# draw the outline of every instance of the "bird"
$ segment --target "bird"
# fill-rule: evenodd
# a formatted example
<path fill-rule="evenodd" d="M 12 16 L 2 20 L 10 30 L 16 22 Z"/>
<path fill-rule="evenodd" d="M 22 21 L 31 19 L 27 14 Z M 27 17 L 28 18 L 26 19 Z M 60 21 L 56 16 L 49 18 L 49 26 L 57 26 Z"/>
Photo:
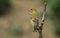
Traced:
<path fill-rule="evenodd" d="M 38 14 L 37 10 L 33 8 L 31 9 L 30 10 L 30 14 L 31 18 L 38 18 L 39 17 Z"/>
<path fill-rule="evenodd" d="M 30 8 L 30 16 L 31 20 L 29 21 L 31 21 L 31 25 L 32 25 L 34 31 L 37 31 L 38 26 L 39 14 L 36 9 L 32 8 L 31 10 Z"/>

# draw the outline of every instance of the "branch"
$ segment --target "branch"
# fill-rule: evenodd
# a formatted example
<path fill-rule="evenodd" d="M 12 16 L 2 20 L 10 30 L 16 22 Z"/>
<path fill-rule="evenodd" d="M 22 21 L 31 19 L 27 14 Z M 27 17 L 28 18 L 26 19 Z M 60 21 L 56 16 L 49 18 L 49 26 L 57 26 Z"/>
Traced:
<path fill-rule="evenodd" d="M 43 17 L 42 16 L 41 23 L 41 27 L 40 25 L 38 29 L 37 29 L 39 33 L 39 38 L 43 38 L 42 33 L 42 31 L 45 19 L 46 15 L 46 6 L 47 6 L 45 1 L 44 6 Z"/>

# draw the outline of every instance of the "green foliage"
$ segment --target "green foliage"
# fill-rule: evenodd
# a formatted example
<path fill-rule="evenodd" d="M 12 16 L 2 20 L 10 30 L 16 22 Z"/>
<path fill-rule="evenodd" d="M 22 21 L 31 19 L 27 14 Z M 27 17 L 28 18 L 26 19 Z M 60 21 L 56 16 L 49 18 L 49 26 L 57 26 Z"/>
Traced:
<path fill-rule="evenodd" d="M 60 36 L 60 26 L 56 26 L 55 29 L 55 34 L 58 36 Z"/>
<path fill-rule="evenodd" d="M 56 17 L 56 18 L 60 19 L 60 0 L 47 0 L 47 4 L 51 7 L 51 9 Z"/>
<path fill-rule="evenodd" d="M 0 15 L 2 15 L 6 14 L 5 11 L 7 11 L 11 6 L 9 0 L 0 0 Z"/>
<path fill-rule="evenodd" d="M 47 0 L 47 5 L 50 6 L 51 10 L 51 11 L 49 12 L 54 13 L 49 16 L 48 14 L 49 19 L 50 17 L 51 19 L 54 23 L 55 29 L 55 34 L 58 36 L 60 36 L 60 0 Z"/>
<path fill-rule="evenodd" d="M 23 30 L 20 26 L 20 28 L 15 26 L 14 26 L 10 27 L 10 28 L 8 32 L 10 35 L 17 36 L 23 35 Z"/>
<path fill-rule="evenodd" d="M 60 18 L 60 3 L 59 2 L 54 6 L 56 7 L 53 6 L 52 8 L 54 12 L 54 13 L 59 20 Z"/>
<path fill-rule="evenodd" d="M 52 6 L 56 4 L 58 1 L 59 0 L 46 0 L 47 4 Z"/>

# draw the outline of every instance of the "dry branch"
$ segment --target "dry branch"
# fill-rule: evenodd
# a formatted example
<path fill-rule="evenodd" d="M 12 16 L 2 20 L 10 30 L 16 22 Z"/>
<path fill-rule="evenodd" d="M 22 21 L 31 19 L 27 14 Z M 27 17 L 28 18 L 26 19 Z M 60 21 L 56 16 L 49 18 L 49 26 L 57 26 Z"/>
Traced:
<path fill-rule="evenodd" d="M 39 33 L 39 38 L 43 38 L 42 32 L 45 19 L 46 15 L 46 5 L 47 7 L 46 3 L 45 1 L 44 6 L 43 16 L 41 20 L 41 24 L 37 29 Z"/>

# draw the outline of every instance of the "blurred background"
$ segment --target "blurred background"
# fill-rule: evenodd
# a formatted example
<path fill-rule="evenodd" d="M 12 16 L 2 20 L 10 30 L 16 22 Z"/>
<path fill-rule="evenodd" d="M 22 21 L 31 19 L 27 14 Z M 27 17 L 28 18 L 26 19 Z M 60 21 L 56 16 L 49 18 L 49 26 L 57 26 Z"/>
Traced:
<path fill-rule="evenodd" d="M 33 30 L 30 23 L 30 15 L 28 14 L 30 14 L 29 10 L 32 8 L 34 8 L 39 12 L 40 16 L 41 19 L 43 17 L 41 16 L 43 11 L 43 6 L 44 0 L 0 0 L 0 38 L 38 38 L 39 36 L 38 32 L 33 32 Z M 60 0 L 46 0 L 47 4 L 47 9 L 46 16 L 46 20 L 44 24 L 43 31 L 43 38 L 60 38 Z"/>

